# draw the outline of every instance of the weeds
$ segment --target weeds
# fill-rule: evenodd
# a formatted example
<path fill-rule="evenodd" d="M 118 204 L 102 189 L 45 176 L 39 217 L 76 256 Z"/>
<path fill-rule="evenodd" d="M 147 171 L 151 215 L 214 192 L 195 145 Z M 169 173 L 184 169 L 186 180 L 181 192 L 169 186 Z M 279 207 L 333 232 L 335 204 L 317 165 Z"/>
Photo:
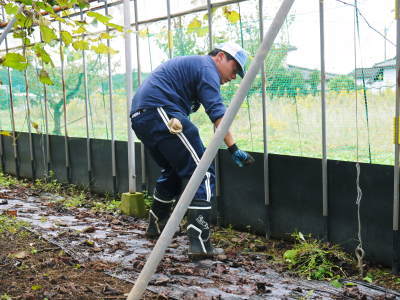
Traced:
<path fill-rule="evenodd" d="M 0 234 L 6 232 L 8 232 L 14 234 L 20 233 L 20 229 L 24 227 L 28 227 L 30 225 L 26 222 L 18 220 L 14 217 L 9 216 L 5 215 L 0 215 Z"/>
<path fill-rule="evenodd" d="M 321 280 L 332 280 L 349 275 L 345 272 L 347 268 L 351 269 L 352 261 L 347 254 L 340 249 L 338 245 L 332 245 L 328 243 L 324 243 L 309 236 L 306 238 L 301 232 L 292 234 L 295 239 L 295 244 L 293 248 L 286 251 L 283 255 L 283 257 L 288 269 L 300 276 L 308 279 Z"/>
<path fill-rule="evenodd" d="M 6 188 L 10 186 L 20 184 L 20 182 L 15 178 L 9 175 L 6 175 L 0 172 L 0 186 Z"/>

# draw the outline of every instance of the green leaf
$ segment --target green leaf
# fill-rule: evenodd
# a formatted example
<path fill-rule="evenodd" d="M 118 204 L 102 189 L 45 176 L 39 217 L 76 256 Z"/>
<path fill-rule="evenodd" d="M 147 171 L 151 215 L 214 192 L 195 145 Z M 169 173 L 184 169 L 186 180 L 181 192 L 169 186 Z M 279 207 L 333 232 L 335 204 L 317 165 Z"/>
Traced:
<path fill-rule="evenodd" d="M 31 17 L 28 17 L 26 16 L 22 13 L 18 13 L 16 16 L 16 22 L 14 26 L 14 27 L 19 26 L 24 28 L 28 28 L 32 26 L 33 22 Z"/>
<path fill-rule="evenodd" d="M 107 24 L 112 18 L 113 17 L 105 16 L 104 15 L 91 11 L 90 11 L 86 14 L 90 17 L 91 17 L 95 18 L 98 21 L 106 25 L 107 25 Z"/>
<path fill-rule="evenodd" d="M 111 39 L 115 37 L 105 32 L 104 32 L 100 34 L 99 38 L 102 39 Z"/>
<path fill-rule="evenodd" d="M 42 43 L 37 43 L 33 48 L 34 51 L 37 57 L 41 59 L 44 63 L 48 64 L 48 63 L 54 66 L 54 64 L 50 56 L 45 50 Z"/>
<path fill-rule="evenodd" d="M 329 283 L 334 287 L 337 288 L 342 288 L 343 284 L 337 279 L 333 280 Z"/>
<path fill-rule="evenodd" d="M 54 14 L 54 11 L 51 5 L 50 5 L 46 2 L 36 2 L 35 4 L 38 8 L 43 10 L 51 14 Z"/>
<path fill-rule="evenodd" d="M 23 44 L 26 45 L 30 45 L 31 43 L 30 39 L 28 38 L 23 38 Z"/>
<path fill-rule="evenodd" d="M 63 41 L 66 46 L 70 45 L 72 42 L 72 38 L 73 38 L 71 34 L 69 32 L 65 31 L 61 31 L 61 37 Z"/>
<path fill-rule="evenodd" d="M 82 34 L 87 32 L 86 28 L 83 26 L 79 26 L 78 29 L 75 30 L 71 33 L 78 34 Z"/>
<path fill-rule="evenodd" d="M 52 28 L 45 26 L 41 25 L 43 26 L 40 26 L 40 29 L 43 41 L 46 43 L 50 43 L 52 41 L 57 39 L 57 37 Z"/>
<path fill-rule="evenodd" d="M 285 260 L 286 261 L 292 264 L 296 264 L 297 260 L 296 262 L 296 257 L 298 253 L 298 250 L 293 249 L 289 249 L 291 250 L 287 250 L 284 254 L 283 257 Z"/>
<path fill-rule="evenodd" d="M 115 54 L 119 52 L 109 47 L 102 43 L 101 43 L 97 46 L 93 46 L 90 48 L 96 52 L 96 53 L 101 54 Z"/>
<path fill-rule="evenodd" d="M 352 282 L 347 282 L 346 281 L 345 286 L 356 286 L 358 285 Z"/>
<path fill-rule="evenodd" d="M 9 3 L 4 6 L 5 10 L 8 15 L 15 15 L 18 11 L 18 7 L 12 4 L 13 3 Z"/>
<path fill-rule="evenodd" d="M 89 0 L 78 0 L 77 3 L 78 1 L 78 6 L 81 8 L 86 8 L 90 6 Z"/>
<path fill-rule="evenodd" d="M 41 285 L 34 285 L 30 288 L 34 291 L 42 289 L 42 286 Z"/>
<path fill-rule="evenodd" d="M 237 23 L 240 19 L 240 14 L 237 12 L 233 10 L 230 10 L 226 7 L 224 7 L 223 12 L 226 19 L 231 23 Z"/>
<path fill-rule="evenodd" d="M 201 23 L 198 19 L 197 17 L 193 19 L 188 26 L 188 33 L 191 33 L 197 31 L 200 27 L 201 29 Z"/>
<path fill-rule="evenodd" d="M 40 82 L 46 85 L 52 85 L 54 84 L 52 80 L 50 78 L 48 72 L 43 69 L 41 70 L 40 70 L 39 74 L 39 78 Z"/>
<path fill-rule="evenodd" d="M 113 23 L 108 23 L 104 25 L 108 25 L 106 26 L 113 28 L 120 32 L 123 32 L 123 26 L 118 25 Z"/>
<path fill-rule="evenodd" d="M 369 283 L 372 283 L 373 281 L 373 279 L 371 275 L 369 274 L 363 278 L 363 280 Z"/>
<path fill-rule="evenodd" d="M 27 59 L 23 56 L 17 53 L 7 53 L 0 61 L 3 66 L 12 68 L 21 71 L 26 69 L 28 64 L 27 61 Z"/>
<path fill-rule="evenodd" d="M 89 50 L 89 43 L 86 41 L 82 40 L 79 40 L 74 42 L 73 41 L 72 45 L 75 50 Z"/>
<path fill-rule="evenodd" d="M 32 0 L 20 0 L 18 1 L 26 5 L 32 5 Z"/>

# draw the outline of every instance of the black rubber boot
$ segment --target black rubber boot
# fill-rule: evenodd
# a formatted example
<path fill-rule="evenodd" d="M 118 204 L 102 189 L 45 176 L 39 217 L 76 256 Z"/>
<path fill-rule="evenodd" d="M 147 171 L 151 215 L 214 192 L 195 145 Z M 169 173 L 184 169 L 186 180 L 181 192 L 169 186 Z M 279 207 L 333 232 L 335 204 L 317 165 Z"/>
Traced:
<path fill-rule="evenodd" d="M 146 236 L 149 238 L 158 238 L 165 226 L 169 218 L 171 212 L 171 208 L 174 200 L 166 200 L 168 201 L 161 200 L 153 196 L 153 201 L 152 206 L 149 212 L 149 223 L 146 232 Z"/>
<path fill-rule="evenodd" d="M 197 260 L 209 258 L 219 255 L 224 253 L 222 249 L 218 248 L 214 248 L 210 240 L 211 234 L 209 223 L 211 209 L 188 209 L 188 223 L 187 232 L 189 239 L 189 249 L 188 254 L 189 258 Z"/>

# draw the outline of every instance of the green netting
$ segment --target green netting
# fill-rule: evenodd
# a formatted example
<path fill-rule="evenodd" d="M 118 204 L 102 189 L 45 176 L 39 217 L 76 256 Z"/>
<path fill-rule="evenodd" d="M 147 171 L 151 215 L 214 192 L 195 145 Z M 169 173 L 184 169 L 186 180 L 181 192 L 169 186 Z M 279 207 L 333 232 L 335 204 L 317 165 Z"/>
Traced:
<path fill-rule="evenodd" d="M 394 113 L 395 64 L 393 43 L 386 41 L 371 28 L 385 28 L 387 39 L 394 38 L 394 25 L 383 18 L 378 18 L 379 9 L 387 9 L 387 4 L 370 10 L 367 3 L 359 6 L 365 19 L 358 17 L 358 27 L 355 27 L 354 7 L 335 0 L 325 1 L 326 63 L 326 81 L 327 151 L 329 159 L 352 160 L 388 164 L 393 164 L 392 121 Z M 321 158 L 322 149 L 321 140 L 321 102 L 319 20 L 318 3 L 303 3 L 298 0 L 293 7 L 265 62 L 267 114 L 268 152 Z M 206 54 L 209 49 L 208 13 L 203 11 L 171 18 L 172 29 L 169 37 L 167 20 L 139 25 L 139 44 L 142 81 L 157 66 L 169 57 L 169 38 L 172 56 L 200 54 Z M 242 45 L 253 57 L 259 44 L 258 0 L 251 0 L 213 9 L 212 41 L 214 45 L 227 40 L 232 40 Z M 89 110 L 89 135 L 93 138 L 111 138 L 111 133 L 108 73 L 106 56 L 87 52 L 86 65 L 88 74 Z M 264 147 L 263 134 L 263 114 L 261 74 L 254 82 L 231 129 L 238 144 L 244 149 L 262 152 Z M 68 130 L 70 136 L 86 137 L 85 106 L 82 54 L 65 48 L 65 62 Z M 121 36 L 111 41 L 111 46 L 121 51 L 112 57 L 112 88 L 114 111 L 115 139 L 127 140 L 127 133 L 123 40 Z M 48 87 L 50 133 L 63 134 L 63 113 L 60 105 L 62 86 L 60 80 L 60 66 L 58 62 L 50 72 L 56 84 Z M 22 72 L 12 71 L 17 130 L 27 131 L 24 78 Z M 43 86 L 35 80 L 39 65 L 28 69 L 33 121 L 41 124 L 43 133 Z M 207 145 L 213 134 L 213 127 L 203 110 L 191 116 L 192 121 L 199 127 L 203 139 Z M 10 130 L 9 103 L 8 89 L 3 87 L 0 91 L 1 102 L 0 106 L 1 130 Z M 225 105 L 229 104 L 240 83 L 238 79 L 220 87 Z M 264 1 L 264 22 L 267 29 L 281 1 Z M 139 7 L 143 13 L 141 20 L 158 15 L 166 15 L 165 1 L 160 6 L 165 12 L 144 14 L 149 5 L 140 0 Z M 136 53 L 135 48 L 132 57 L 135 67 L 132 77 L 135 90 L 138 84 Z M 1 68 L 0 77 L 4 87 L 8 86 L 7 69 Z M 121 5 L 116 5 L 110 13 L 116 16 L 121 13 Z M 171 7 L 173 13 L 179 11 L 179 5 L 172 0 Z M 370 49 L 376 38 L 380 44 L 376 51 Z M 105 30 L 101 24 L 91 24 L 95 30 Z M 192 1 L 192 7 L 203 5 L 205 1 Z M 57 56 L 57 46 L 52 50 Z M 370 25 L 365 20 L 372 20 Z"/>

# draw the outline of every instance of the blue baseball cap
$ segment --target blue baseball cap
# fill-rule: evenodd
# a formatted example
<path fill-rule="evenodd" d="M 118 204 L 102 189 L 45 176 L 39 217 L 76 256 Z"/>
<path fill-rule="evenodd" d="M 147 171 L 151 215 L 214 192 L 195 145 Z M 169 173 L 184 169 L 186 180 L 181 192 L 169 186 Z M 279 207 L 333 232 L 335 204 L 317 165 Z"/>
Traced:
<path fill-rule="evenodd" d="M 226 42 L 219 45 L 215 46 L 215 49 L 218 49 L 223 51 L 229 54 L 234 58 L 237 63 L 239 67 L 239 69 L 237 73 L 243 78 L 245 73 L 245 66 L 247 59 L 248 56 L 245 50 L 237 44 L 232 42 Z"/>

